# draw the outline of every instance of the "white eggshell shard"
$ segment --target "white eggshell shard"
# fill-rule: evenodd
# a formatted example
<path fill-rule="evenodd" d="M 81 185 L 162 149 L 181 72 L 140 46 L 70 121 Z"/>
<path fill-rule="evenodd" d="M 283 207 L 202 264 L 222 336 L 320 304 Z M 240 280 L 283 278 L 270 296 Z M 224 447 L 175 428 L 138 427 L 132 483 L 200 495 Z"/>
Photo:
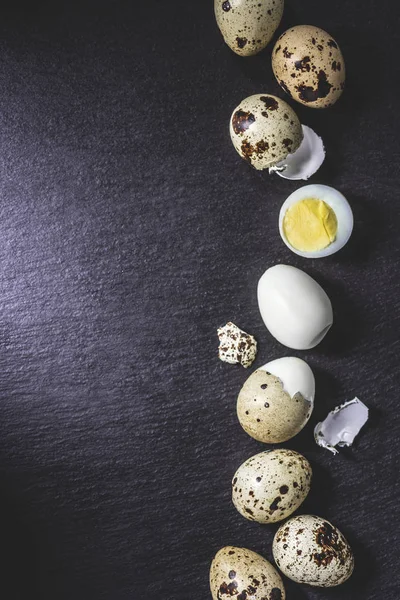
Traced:
<path fill-rule="evenodd" d="M 280 379 L 284 389 L 292 398 L 299 393 L 313 406 L 315 394 L 315 379 L 312 371 L 308 364 L 303 360 L 296 357 L 285 357 L 268 362 L 259 369 L 270 373 Z"/>
<path fill-rule="evenodd" d="M 331 303 L 327 295 L 320 285 L 306 273 L 294 267 L 286 265 L 277 265 L 268 269 L 259 280 L 258 287 L 258 302 L 261 315 L 265 325 L 272 335 L 281 343 L 290 348 L 300 350 L 310 349 L 318 345 L 328 332 L 333 323 L 333 313 Z"/>
<path fill-rule="evenodd" d="M 314 430 L 314 435 L 316 443 L 320 446 L 329 450 L 334 454 L 337 454 L 336 446 L 340 447 L 351 446 L 355 438 L 368 420 L 369 410 L 367 406 L 356 397 L 355 398 L 337 407 L 329 413 L 325 420 L 317 424 Z"/>
<path fill-rule="evenodd" d="M 303 137 L 302 143 L 294 153 L 290 154 L 281 162 L 274 166 L 270 167 L 269 172 L 275 172 L 281 177 L 291 180 L 306 180 L 316 173 L 324 161 L 326 153 L 322 139 L 308 126 L 302 125 Z"/>
<path fill-rule="evenodd" d="M 282 239 L 288 248 L 298 255 L 307 258 L 322 258 L 333 254 L 342 249 L 346 244 L 351 236 L 353 230 L 354 220 L 352 210 L 347 200 L 343 194 L 334 188 L 320 184 L 312 184 L 301 187 L 291 194 L 282 205 L 279 216 L 279 231 Z M 335 240 L 326 247 L 321 250 L 309 252 L 299 250 L 292 246 L 286 237 L 284 230 L 284 218 L 289 208 L 298 202 L 311 198 L 321 200 L 327 204 L 334 212 L 337 220 L 337 231 Z"/>

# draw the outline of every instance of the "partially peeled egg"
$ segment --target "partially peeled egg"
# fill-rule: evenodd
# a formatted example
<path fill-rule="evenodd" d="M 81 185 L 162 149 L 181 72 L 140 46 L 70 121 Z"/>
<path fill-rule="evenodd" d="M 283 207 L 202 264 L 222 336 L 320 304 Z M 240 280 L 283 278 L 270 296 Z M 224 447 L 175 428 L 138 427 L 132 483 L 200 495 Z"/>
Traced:
<path fill-rule="evenodd" d="M 309 420 L 314 406 L 315 386 L 315 380 L 311 369 L 305 361 L 295 357 L 285 357 L 268 363 L 251 374 L 240 391 L 237 403 L 237 412 L 239 421 L 244 430 L 252 437 L 259 441 L 266 443 L 279 443 L 289 440 L 300 432 Z"/>
<path fill-rule="evenodd" d="M 282 177 L 295 180 L 307 179 L 317 171 L 325 159 L 325 152 L 322 140 L 312 129 L 301 124 L 296 114 L 288 104 L 278 97 L 268 94 L 257 94 L 246 98 L 238 105 L 231 115 L 230 124 L 230 134 L 232 142 L 239 155 L 257 170 L 269 169 L 270 173 L 275 172 Z"/>

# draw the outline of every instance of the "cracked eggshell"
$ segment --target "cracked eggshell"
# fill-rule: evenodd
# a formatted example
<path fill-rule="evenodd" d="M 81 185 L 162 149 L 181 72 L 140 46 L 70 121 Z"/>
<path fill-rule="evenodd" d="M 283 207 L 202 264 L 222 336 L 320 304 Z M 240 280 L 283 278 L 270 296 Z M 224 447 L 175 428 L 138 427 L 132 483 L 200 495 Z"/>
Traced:
<path fill-rule="evenodd" d="M 233 145 L 241 157 L 258 170 L 270 168 L 285 159 L 299 148 L 303 139 L 303 131 L 299 119 L 291 107 L 284 101 L 277 97 L 267 94 L 256 94 L 243 100 L 233 112 L 230 121 L 230 133 Z"/>
<path fill-rule="evenodd" d="M 243 56 L 250 56 L 256 54 L 266 47 L 273 36 L 281 20 L 284 7 L 284 0 L 214 0 L 214 8 L 217 24 L 223 36 L 225 43 L 237 54 Z"/>
<path fill-rule="evenodd" d="M 286 596 L 284 586 L 280 575 L 271 563 L 258 554 L 248 549 L 230 546 L 226 546 L 217 553 L 212 562 L 210 570 L 210 587 L 213 600 L 228 600 L 233 597 L 237 600 L 263 599 L 274 600 L 285 600 Z"/>
<path fill-rule="evenodd" d="M 342 53 L 336 41 L 325 31 L 315 26 L 301 25 L 290 29 L 283 33 L 276 43 L 272 53 L 272 66 L 276 79 L 283 89 L 295 100 L 304 105 L 315 108 L 325 108 L 333 105 L 342 94 L 345 82 L 345 65 Z"/>
<path fill-rule="evenodd" d="M 321 342 L 333 323 L 333 313 L 331 303 L 327 295 L 320 285 L 306 273 L 294 267 L 280 264 L 266 270 L 258 284 L 258 302 L 261 315 L 265 325 L 270 332 L 279 342 L 288 347 L 299 350 L 311 349 Z"/>
<path fill-rule="evenodd" d="M 232 502 L 240 514 L 249 520 L 265 524 L 277 522 L 288 517 L 302 504 L 309 492 L 312 474 L 311 466 L 305 457 L 298 453 L 287 449 L 278 449 L 260 453 L 250 458 L 241 465 L 235 474 L 232 483 Z"/>
<path fill-rule="evenodd" d="M 312 410 L 312 403 L 305 399 L 300 392 L 296 392 L 293 397 L 284 389 L 281 379 L 262 369 L 258 369 L 250 375 L 244 384 L 239 394 L 237 402 L 237 413 L 240 424 L 249 435 L 260 442 L 269 443 L 280 443 L 290 439 L 300 432 L 310 417 Z"/>
<path fill-rule="evenodd" d="M 352 574 L 354 566 L 354 559 L 352 551 L 347 541 L 341 532 L 327 520 L 314 515 L 302 515 L 291 518 L 278 529 L 273 542 L 273 553 L 276 564 L 286 576 L 296 582 L 321 587 L 333 587 L 345 582 Z"/>

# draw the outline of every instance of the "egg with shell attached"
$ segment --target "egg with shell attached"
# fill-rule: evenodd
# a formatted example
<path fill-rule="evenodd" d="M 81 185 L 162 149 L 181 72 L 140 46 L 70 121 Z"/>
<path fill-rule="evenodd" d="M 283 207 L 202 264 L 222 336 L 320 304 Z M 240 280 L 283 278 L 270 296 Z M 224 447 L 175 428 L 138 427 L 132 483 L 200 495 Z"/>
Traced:
<path fill-rule="evenodd" d="M 231 116 L 230 123 L 230 133 L 232 142 L 239 155 L 255 168 L 259 170 L 266 169 L 280 163 L 299 148 L 303 140 L 303 132 L 301 124 L 297 116 L 293 110 L 286 102 L 275 96 L 267 94 L 257 94 L 246 98 L 236 107 Z"/>
<path fill-rule="evenodd" d="M 245 382 L 239 394 L 237 402 L 237 413 L 240 424 L 249 435 L 259 441 L 266 443 L 279 443 L 289 440 L 301 431 L 308 421 L 313 410 L 315 390 L 315 380 L 311 369 L 305 361 L 295 357 L 285 357 L 270 362 L 253 372 Z"/>
<path fill-rule="evenodd" d="M 249 520 L 265 524 L 281 521 L 291 515 L 302 503 L 309 492 L 312 474 L 311 466 L 305 457 L 294 451 L 286 449 L 278 449 L 259 453 L 244 462 L 235 473 L 232 483 L 232 497 L 233 503 L 240 514 Z"/>
<path fill-rule="evenodd" d="M 243 56 L 250 56 L 256 54 L 266 47 L 272 38 L 281 20 L 284 7 L 284 0 L 214 0 L 214 8 L 217 24 L 227 45 L 237 54 Z"/>
<path fill-rule="evenodd" d="M 304 105 L 315 108 L 325 108 L 334 104 L 342 94 L 345 83 L 345 65 L 342 53 L 336 41 L 325 31 L 317 27 L 308 25 L 300 25 L 292 28 L 283 33 L 276 43 L 272 53 L 272 68 L 278 82 L 285 91 L 295 100 Z"/>
<path fill-rule="evenodd" d="M 345 582 L 352 574 L 354 567 L 354 559 L 352 551 L 347 541 L 341 532 L 327 520 L 313 515 L 302 515 L 291 518 L 280 527 L 276 533 L 273 543 L 273 554 L 277 565 L 286 576 L 296 582 L 321 587 L 333 587 Z"/>
<path fill-rule="evenodd" d="M 218 551 L 212 562 L 210 570 L 210 587 L 213 600 L 248 600 L 252 599 L 269 600 L 285 600 L 286 596 L 284 586 L 281 578 L 274 566 L 260 555 L 245 548 L 227 546 Z"/>

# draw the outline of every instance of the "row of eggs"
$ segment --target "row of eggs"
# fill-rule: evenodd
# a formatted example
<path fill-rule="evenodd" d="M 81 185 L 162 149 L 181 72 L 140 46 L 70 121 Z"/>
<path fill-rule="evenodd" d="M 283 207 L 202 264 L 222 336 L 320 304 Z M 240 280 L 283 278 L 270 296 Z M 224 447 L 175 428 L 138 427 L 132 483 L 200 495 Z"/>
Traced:
<path fill-rule="evenodd" d="M 300 25 L 287 30 L 279 37 L 272 51 L 272 66 L 274 74 L 281 88 L 297 102 L 315 108 L 326 108 L 335 103 L 343 92 L 345 80 L 345 66 L 343 56 L 337 42 L 325 31 L 318 27 L 307 25 Z M 236 53 L 242 56 L 250 56 L 256 54 L 266 47 L 271 40 L 281 20 L 284 7 L 284 0 L 214 0 L 214 8 L 217 24 L 227 45 Z"/>
<path fill-rule="evenodd" d="M 292 108 L 280 98 L 267 94 L 257 94 L 244 99 L 233 112 L 230 121 L 230 134 L 234 147 L 241 157 L 258 170 L 268 169 L 287 179 L 307 179 L 319 169 L 325 157 L 323 142 L 313 130 L 301 123 Z M 263 443 L 278 443 L 290 439 L 306 425 L 313 409 L 315 390 L 314 376 L 308 364 L 292 356 L 270 362 L 252 373 L 240 391 L 236 405 L 239 422 L 248 434 Z M 312 349 L 323 339 L 333 323 L 332 305 L 324 290 L 304 272 L 286 265 L 278 265 L 266 271 L 258 283 L 258 303 L 263 320 L 270 333 L 283 344 L 294 349 Z M 272 52 L 272 68 L 279 85 L 293 100 L 313 108 L 325 108 L 335 103 L 344 90 L 345 68 L 342 54 L 336 41 L 324 30 L 311 26 L 297 26 L 283 33 L 277 41 Z M 235 473 L 232 483 L 232 500 L 239 513 L 248 519 L 262 523 L 273 523 L 287 518 L 302 504 L 310 489 L 312 469 L 305 457 L 291 450 L 279 449 L 260 453 L 244 462 Z M 290 518 L 278 530 L 273 541 L 273 553 L 276 564 L 285 575 L 294 581 L 325 587 L 337 585 L 347 580 L 353 571 L 354 559 L 350 546 L 338 529 L 326 520 L 313 515 L 302 515 Z M 301 188 L 292 194 L 282 206 L 279 217 L 279 232 L 285 244 L 299 256 L 317 258 L 333 254 L 345 245 L 352 233 L 353 219 L 351 208 L 342 194 L 327 186 L 314 185 Z M 214 600 L 235 596 L 240 600 L 252 598 L 285 599 L 284 585 L 278 572 L 267 560 L 249 549 L 230 547 L 221 548 L 211 564 L 210 585 Z M 215 0 L 214 5 L 217 23 L 228 46 L 239 55 L 250 56 L 260 52 L 271 40 L 282 18 L 284 0 Z"/>

